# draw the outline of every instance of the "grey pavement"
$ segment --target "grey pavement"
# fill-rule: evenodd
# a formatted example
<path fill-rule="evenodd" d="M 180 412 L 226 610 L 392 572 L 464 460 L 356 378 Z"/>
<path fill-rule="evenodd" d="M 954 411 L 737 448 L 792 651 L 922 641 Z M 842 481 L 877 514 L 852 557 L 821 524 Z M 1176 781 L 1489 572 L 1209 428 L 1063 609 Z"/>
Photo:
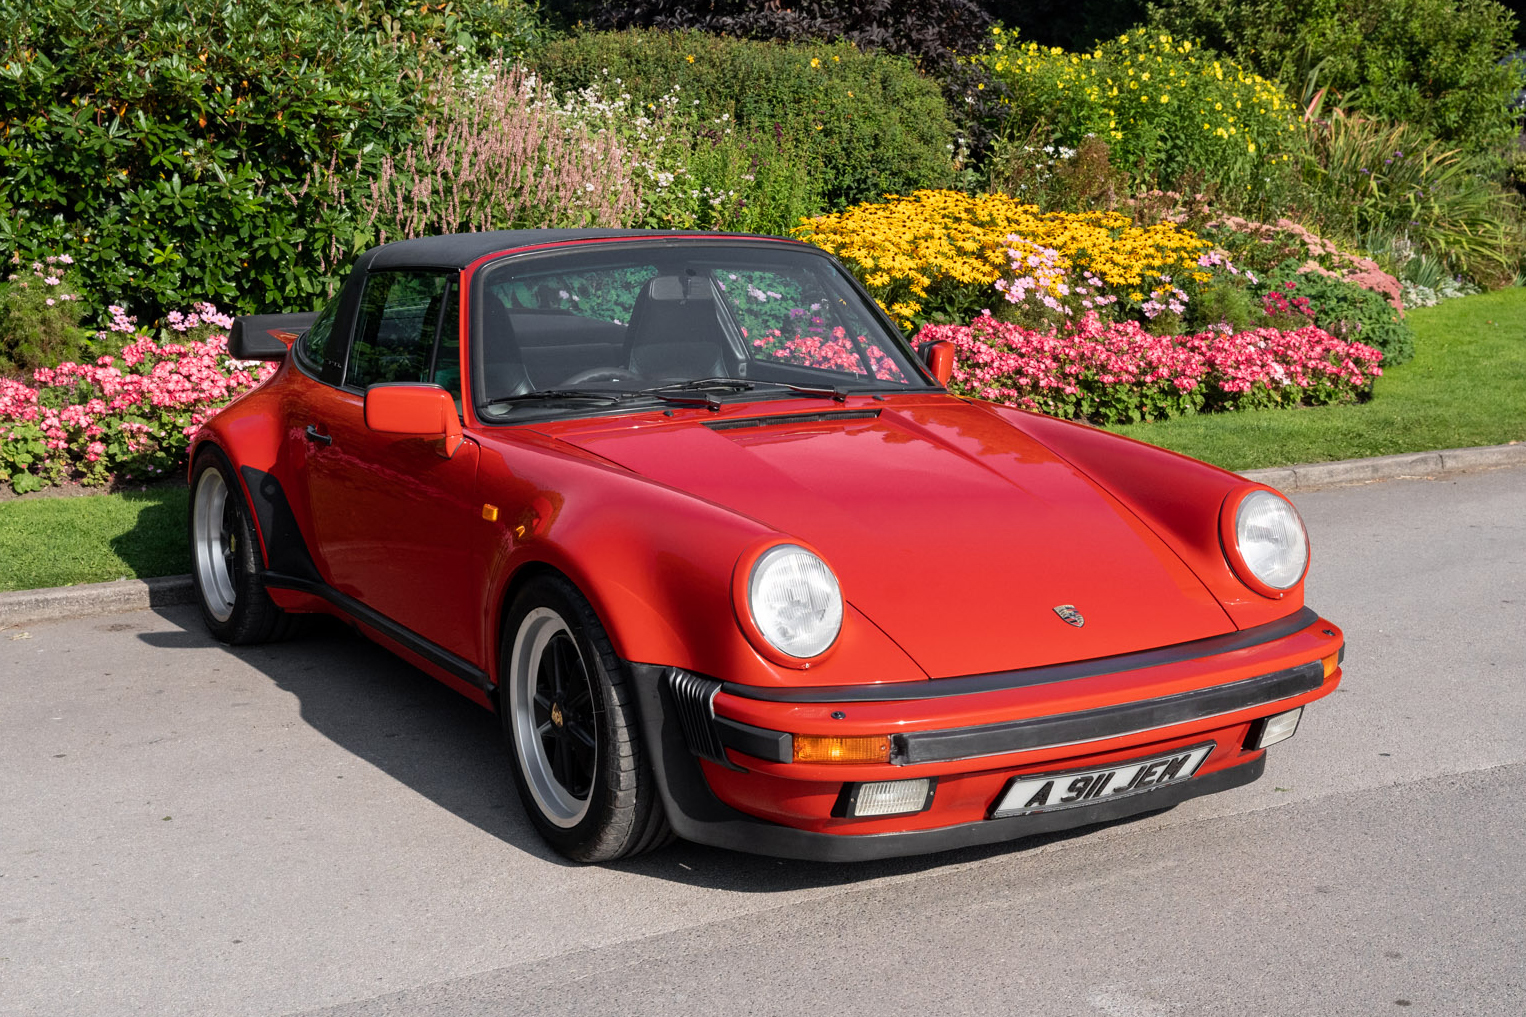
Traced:
<path fill-rule="evenodd" d="M 234 651 L 212 643 L 186 606 L 0 629 L 0 1014 L 584 1014 L 876 1012 L 1092 1015 L 1237 1014 L 1526 1014 L 1526 511 L 1526 468 L 1509 468 L 1295 494 L 1315 545 L 1308 601 L 1345 628 L 1350 646 L 1343 689 L 1310 709 L 1296 738 L 1274 749 L 1261 782 L 1129 823 L 1033 842 L 848 867 L 785 862 L 684 845 L 613 867 L 582 868 L 557 861 L 534 836 L 509 785 L 494 719 L 336 624 L 300 642 Z"/>

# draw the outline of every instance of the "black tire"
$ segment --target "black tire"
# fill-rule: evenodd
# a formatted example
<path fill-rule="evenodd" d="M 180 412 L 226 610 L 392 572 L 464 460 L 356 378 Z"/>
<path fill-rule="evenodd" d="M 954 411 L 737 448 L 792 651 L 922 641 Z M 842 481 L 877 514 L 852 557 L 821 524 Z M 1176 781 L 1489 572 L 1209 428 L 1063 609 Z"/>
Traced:
<path fill-rule="evenodd" d="M 188 524 L 192 556 L 192 578 L 203 620 L 215 638 L 231 645 L 245 645 L 279 641 L 293 635 L 303 617 L 286 613 L 271 600 L 260 577 L 263 565 L 259 541 L 248 502 L 225 455 L 214 446 L 206 446 L 198 453 L 192 474 Z"/>
<path fill-rule="evenodd" d="M 529 580 L 510 604 L 501 638 L 498 703 L 517 789 L 533 824 L 552 847 L 568 858 L 583 862 L 606 862 L 642 853 L 669 843 L 673 838 L 639 730 L 634 688 L 591 606 L 572 584 L 560 576 L 546 575 Z"/>

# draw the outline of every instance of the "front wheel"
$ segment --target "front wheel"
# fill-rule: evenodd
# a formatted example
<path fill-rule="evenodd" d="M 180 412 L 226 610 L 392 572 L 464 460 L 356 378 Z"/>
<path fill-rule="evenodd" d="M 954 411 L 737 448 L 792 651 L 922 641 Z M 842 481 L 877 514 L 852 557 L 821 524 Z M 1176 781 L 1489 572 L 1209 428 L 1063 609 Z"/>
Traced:
<path fill-rule="evenodd" d="M 560 577 L 544 576 L 531 580 L 514 598 L 503 632 L 499 671 L 499 708 L 511 754 L 515 781 L 531 821 L 546 840 L 563 855 L 582 862 L 604 862 L 648 851 L 673 839 L 638 730 L 633 688 L 593 609 L 573 585 Z"/>
<path fill-rule="evenodd" d="M 280 640 L 292 633 L 296 619 L 273 604 L 260 577 L 262 563 L 258 540 L 249 506 L 228 462 L 219 450 L 209 446 L 198 455 L 192 477 L 189 526 L 193 566 L 192 577 L 203 619 L 214 637 L 225 643 L 244 645 Z"/>

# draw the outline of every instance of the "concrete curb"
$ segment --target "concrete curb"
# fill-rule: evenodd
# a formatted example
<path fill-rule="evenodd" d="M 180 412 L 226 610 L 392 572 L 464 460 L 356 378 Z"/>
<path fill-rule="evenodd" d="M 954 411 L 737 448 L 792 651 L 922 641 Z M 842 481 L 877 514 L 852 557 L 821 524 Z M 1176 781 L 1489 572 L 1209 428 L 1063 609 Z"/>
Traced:
<path fill-rule="evenodd" d="M 0 593 L 0 629 L 57 620 L 93 615 L 143 610 L 154 607 L 194 603 L 194 592 L 190 575 L 144 579 L 125 579 L 111 582 Z"/>
<path fill-rule="evenodd" d="M 1412 477 L 1427 477 L 1468 470 L 1526 464 L 1526 442 L 1503 445 L 1455 449 L 1247 471 L 1242 476 L 1289 493 L 1342 485 Z M 140 580 L 129 580 L 25 591 L 0 592 L 0 629 L 84 616 L 142 610 L 154 607 L 194 603 L 194 589 L 189 575 Z"/>
<path fill-rule="evenodd" d="M 1248 471 L 1241 474 L 1246 478 L 1291 493 L 1343 485 L 1395 479 L 1428 477 L 1463 471 L 1526 464 L 1526 441 L 1510 444 L 1413 453 Z"/>

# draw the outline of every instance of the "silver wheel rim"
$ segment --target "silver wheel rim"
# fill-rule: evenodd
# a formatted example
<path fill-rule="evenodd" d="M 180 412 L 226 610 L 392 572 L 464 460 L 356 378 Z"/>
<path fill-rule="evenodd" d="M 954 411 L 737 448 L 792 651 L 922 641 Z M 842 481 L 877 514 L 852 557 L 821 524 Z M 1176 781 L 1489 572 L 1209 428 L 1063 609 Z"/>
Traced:
<path fill-rule="evenodd" d="M 587 815 L 591 803 L 593 774 L 597 772 L 598 751 L 591 677 L 567 622 L 556 611 L 543 607 L 531 610 L 522 621 L 515 637 L 509 663 L 509 700 L 514 747 L 521 774 L 542 816 L 556 827 L 572 828 Z M 562 687 L 552 696 L 547 685 L 554 671 L 561 671 Z M 574 761 L 558 751 L 575 743 L 583 748 Z M 587 770 L 586 786 L 575 776 Z"/>
<path fill-rule="evenodd" d="M 239 550 L 233 507 L 230 503 L 228 487 L 218 469 L 206 469 L 198 482 L 195 494 L 192 534 L 193 553 L 199 590 L 204 607 L 218 622 L 226 622 L 232 615 L 236 600 L 236 591 L 233 577 L 234 561 Z"/>

